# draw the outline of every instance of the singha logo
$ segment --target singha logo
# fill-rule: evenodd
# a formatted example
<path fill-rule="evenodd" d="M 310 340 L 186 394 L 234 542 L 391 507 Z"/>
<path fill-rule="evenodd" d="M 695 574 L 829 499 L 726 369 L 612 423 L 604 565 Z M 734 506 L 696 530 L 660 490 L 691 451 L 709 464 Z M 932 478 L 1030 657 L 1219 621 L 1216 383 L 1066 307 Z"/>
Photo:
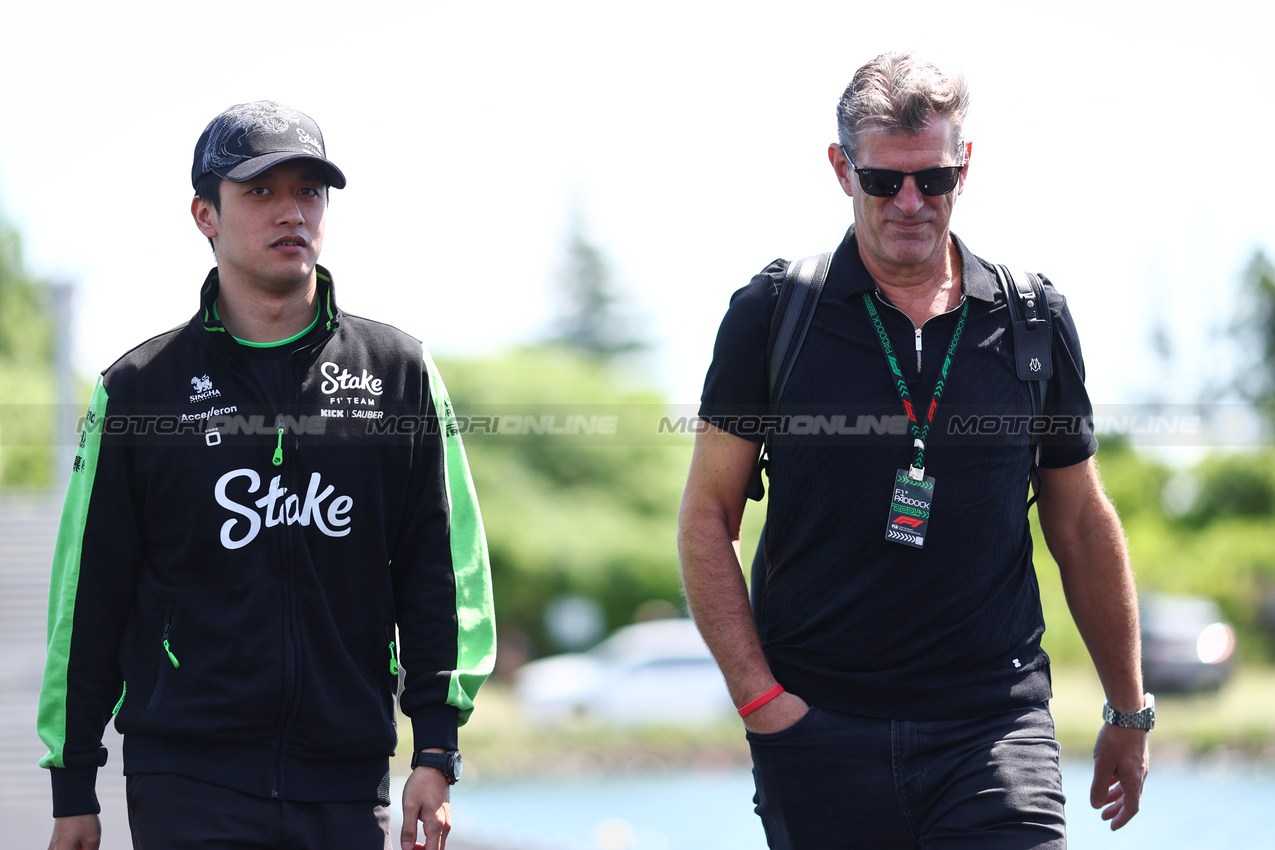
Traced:
<path fill-rule="evenodd" d="M 190 381 L 194 394 L 189 396 L 190 402 L 195 403 L 216 397 L 220 397 L 221 393 L 213 387 L 211 379 L 207 374 L 201 377 L 192 377 Z"/>

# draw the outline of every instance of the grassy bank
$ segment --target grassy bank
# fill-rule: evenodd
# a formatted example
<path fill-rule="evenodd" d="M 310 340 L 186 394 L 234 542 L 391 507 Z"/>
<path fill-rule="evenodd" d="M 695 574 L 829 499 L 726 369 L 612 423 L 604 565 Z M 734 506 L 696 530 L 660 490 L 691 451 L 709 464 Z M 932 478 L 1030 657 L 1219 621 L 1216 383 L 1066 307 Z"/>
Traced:
<path fill-rule="evenodd" d="M 1249 757 L 1275 762 L 1275 668 L 1254 666 L 1239 669 L 1232 680 L 1217 693 L 1185 695 L 1157 695 L 1157 723 L 1151 739 L 1153 757 L 1161 760 L 1189 758 L 1215 754 L 1222 749 Z M 1056 722 L 1058 736 L 1067 757 L 1088 757 L 1100 721 L 1100 710 L 1104 697 L 1096 675 L 1091 668 L 1075 666 L 1054 671 L 1054 698 L 1050 706 Z"/>
<path fill-rule="evenodd" d="M 460 731 L 468 777 L 492 780 L 546 776 L 607 774 L 679 770 L 706 770 L 750 764 L 740 722 L 729 717 L 712 724 L 681 727 L 616 728 L 585 720 L 547 727 L 527 723 L 510 691 L 499 683 L 490 683 L 481 693 L 473 720 Z M 1275 764 L 1275 667 L 1242 668 L 1228 685 L 1216 694 L 1157 697 L 1157 726 L 1152 735 L 1152 757 L 1159 762 L 1237 754 Z M 1052 708 L 1065 758 L 1087 759 L 1100 723 L 1101 687 L 1091 669 L 1075 666 L 1055 670 Z M 406 772 L 410 749 L 401 745 L 396 769 Z"/>

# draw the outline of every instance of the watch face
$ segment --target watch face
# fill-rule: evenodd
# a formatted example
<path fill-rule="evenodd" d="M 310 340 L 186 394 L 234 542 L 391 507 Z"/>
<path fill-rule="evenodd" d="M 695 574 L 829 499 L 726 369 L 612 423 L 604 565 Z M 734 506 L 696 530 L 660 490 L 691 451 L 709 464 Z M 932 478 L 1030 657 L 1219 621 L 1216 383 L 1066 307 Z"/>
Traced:
<path fill-rule="evenodd" d="M 463 766 L 461 755 L 458 751 L 451 754 L 452 781 L 458 781 L 461 777 Z"/>

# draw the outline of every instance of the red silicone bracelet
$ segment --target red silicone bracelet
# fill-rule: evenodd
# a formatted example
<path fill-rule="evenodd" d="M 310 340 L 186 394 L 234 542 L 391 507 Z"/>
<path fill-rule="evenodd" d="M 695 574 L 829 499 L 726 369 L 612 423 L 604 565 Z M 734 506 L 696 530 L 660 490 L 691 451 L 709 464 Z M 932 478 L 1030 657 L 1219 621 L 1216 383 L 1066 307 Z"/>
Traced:
<path fill-rule="evenodd" d="M 738 714 L 742 717 L 746 717 L 777 697 L 785 691 L 781 684 L 776 684 L 764 693 L 744 706 L 738 709 Z"/>

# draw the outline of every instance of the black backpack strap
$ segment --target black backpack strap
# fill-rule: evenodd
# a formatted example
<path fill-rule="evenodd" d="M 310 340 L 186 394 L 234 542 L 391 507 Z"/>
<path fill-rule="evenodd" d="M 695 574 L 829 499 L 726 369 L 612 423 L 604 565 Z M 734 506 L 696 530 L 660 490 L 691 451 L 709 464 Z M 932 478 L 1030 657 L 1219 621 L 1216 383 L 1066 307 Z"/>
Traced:
<path fill-rule="evenodd" d="M 832 256 L 831 251 L 798 260 L 788 266 L 772 320 L 768 346 L 768 384 L 769 402 L 772 407 L 778 403 L 813 316 L 821 288 L 826 278 Z M 777 324 L 774 318 L 781 318 Z"/>
<path fill-rule="evenodd" d="M 1004 265 L 996 265 L 998 280 L 1010 311 L 1015 364 L 1018 377 L 1028 383 L 1031 400 L 1031 413 L 1033 422 L 1043 415 L 1048 380 L 1052 377 L 1052 341 L 1049 306 L 1042 282 L 1035 274 L 1025 272 L 1016 274 Z M 1039 432 L 1032 428 L 1029 445 L 1032 453 L 1032 472 L 1039 482 L 1039 465 L 1041 457 L 1041 441 Z M 1028 505 L 1036 500 L 1034 495 Z"/>
<path fill-rule="evenodd" d="M 767 364 L 768 402 L 771 413 L 775 411 L 812 319 L 822 287 L 829 270 L 832 252 L 825 252 L 790 263 L 781 282 L 777 301 L 771 320 L 767 344 Z M 760 501 L 765 491 L 761 474 L 768 461 L 766 446 L 764 442 L 747 493 L 748 498 Z"/>

